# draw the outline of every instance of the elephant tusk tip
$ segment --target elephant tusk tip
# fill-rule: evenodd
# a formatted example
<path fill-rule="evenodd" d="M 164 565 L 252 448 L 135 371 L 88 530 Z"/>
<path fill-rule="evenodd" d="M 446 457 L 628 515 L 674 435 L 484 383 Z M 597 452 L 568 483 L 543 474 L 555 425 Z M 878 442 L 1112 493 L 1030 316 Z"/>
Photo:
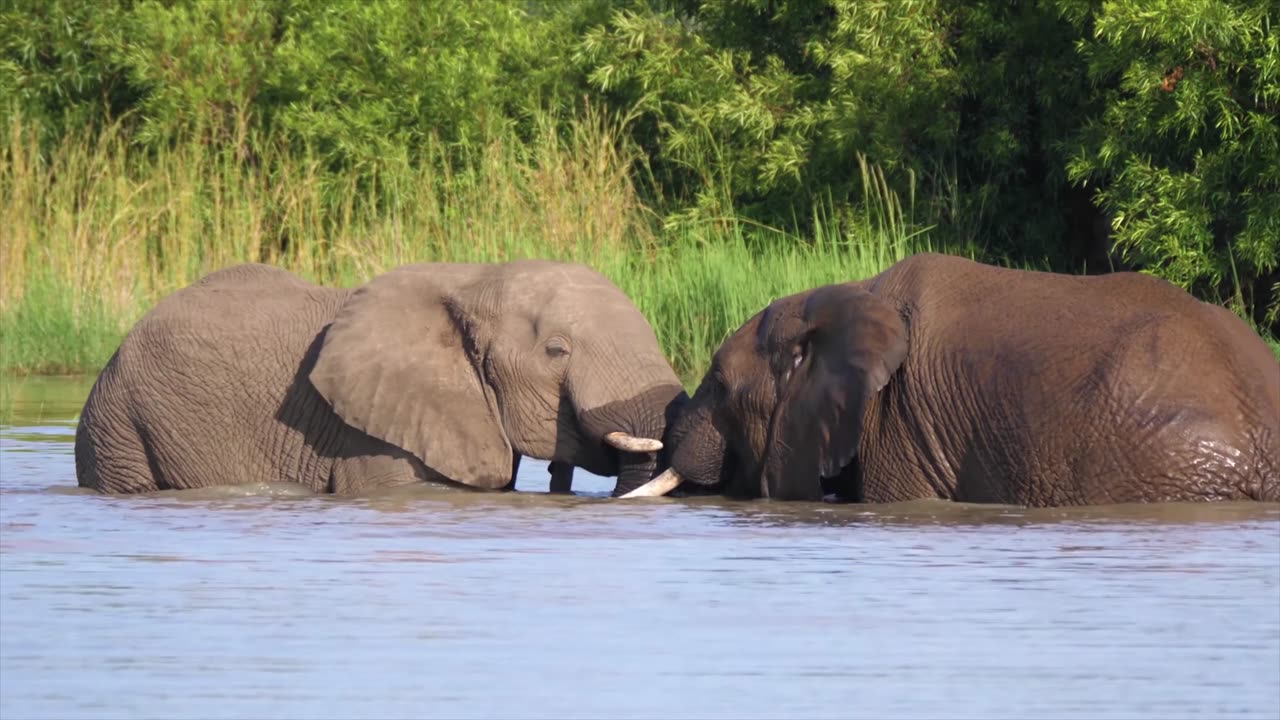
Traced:
<path fill-rule="evenodd" d="M 608 433 L 604 437 L 605 442 L 617 449 L 628 452 L 639 453 L 650 453 L 660 451 L 663 447 L 663 443 L 659 440 L 648 438 L 636 437 L 620 431 Z"/>
<path fill-rule="evenodd" d="M 625 499 L 641 497 L 654 497 L 665 496 L 677 487 L 684 480 L 673 468 L 669 468 L 650 481 L 631 491 L 620 496 L 619 499 Z"/>

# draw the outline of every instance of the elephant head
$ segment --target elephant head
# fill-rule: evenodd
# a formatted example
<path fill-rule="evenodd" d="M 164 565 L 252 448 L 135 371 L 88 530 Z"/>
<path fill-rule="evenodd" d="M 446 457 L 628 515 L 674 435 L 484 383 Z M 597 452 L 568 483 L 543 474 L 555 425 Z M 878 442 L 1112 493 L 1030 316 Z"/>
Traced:
<path fill-rule="evenodd" d="M 907 330 L 898 308 L 858 284 L 829 285 L 776 300 L 733 333 L 716 352 L 709 370 L 669 431 L 667 439 L 671 468 L 626 497 L 665 495 L 681 484 L 740 496 L 815 500 L 823 498 L 823 479 L 836 477 L 855 459 L 870 399 L 887 383 L 903 362 L 907 351 Z"/>
<path fill-rule="evenodd" d="M 618 475 L 618 492 L 625 492 L 652 478 L 672 404 L 683 392 L 646 319 L 618 287 L 587 266 L 527 259 L 503 264 L 424 264 L 404 266 L 375 278 L 352 293 L 326 331 L 309 380 L 345 423 L 412 453 L 431 469 L 452 480 L 478 488 L 501 489 L 513 480 L 513 462 L 523 455 L 548 460 L 562 467 L 578 466 L 600 475 Z"/>

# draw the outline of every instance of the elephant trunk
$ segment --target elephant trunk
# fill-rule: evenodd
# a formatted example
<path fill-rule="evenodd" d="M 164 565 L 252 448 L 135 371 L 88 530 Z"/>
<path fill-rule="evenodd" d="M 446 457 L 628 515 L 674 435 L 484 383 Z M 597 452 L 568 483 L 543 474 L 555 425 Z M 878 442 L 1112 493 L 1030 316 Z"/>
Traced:
<path fill-rule="evenodd" d="M 625 400 L 600 404 L 584 403 L 587 407 L 580 407 L 578 421 L 587 439 L 601 444 L 603 450 L 611 456 L 618 473 L 615 495 L 628 492 L 648 482 L 658 471 L 663 444 L 662 439 L 686 397 L 680 385 L 661 382 Z"/>
<path fill-rule="evenodd" d="M 613 495 L 616 496 L 628 493 L 646 484 L 656 474 L 657 458 L 654 453 L 643 453 L 643 454 L 619 452 L 619 471 L 617 481 Z"/>
<path fill-rule="evenodd" d="M 638 497 L 657 497 L 667 495 L 677 488 L 684 480 L 675 469 L 670 467 L 648 482 L 634 489 L 624 493 L 615 492 L 615 496 L 624 499 Z"/>
<path fill-rule="evenodd" d="M 647 485 L 658 475 L 669 470 L 672 448 L 667 442 L 672 429 L 689 398 L 684 389 L 679 389 L 666 403 L 662 413 L 661 434 L 657 436 L 663 438 L 663 444 L 657 453 L 647 453 L 643 455 L 628 453 L 619 453 L 620 473 L 612 496 L 617 497 L 634 493 L 637 489 Z"/>
<path fill-rule="evenodd" d="M 727 444 L 722 434 L 715 428 L 705 394 L 696 394 L 692 400 L 682 392 L 668 423 L 661 459 L 662 472 L 640 486 L 623 490 L 620 482 L 614 497 L 649 497 L 669 494 L 681 485 L 697 494 L 711 488 L 722 487 L 731 470 L 727 461 Z"/>

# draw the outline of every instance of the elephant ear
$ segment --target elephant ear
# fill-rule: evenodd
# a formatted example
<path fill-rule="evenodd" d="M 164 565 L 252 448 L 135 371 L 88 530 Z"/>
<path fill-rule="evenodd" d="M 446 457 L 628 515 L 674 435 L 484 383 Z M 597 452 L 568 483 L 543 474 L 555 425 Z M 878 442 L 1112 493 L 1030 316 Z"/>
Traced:
<path fill-rule="evenodd" d="M 353 292 L 329 327 L 309 380 L 344 422 L 368 434 L 412 453 L 430 468 L 456 482 L 489 489 L 504 487 L 510 479 L 513 451 L 468 350 L 471 339 L 465 318 L 426 270 L 400 268 L 380 276 Z"/>
<path fill-rule="evenodd" d="M 864 290 L 848 285 L 832 285 L 815 290 L 806 300 L 800 316 L 806 330 L 795 343 L 778 349 L 784 355 L 776 360 L 791 373 L 780 391 L 781 397 L 770 434 L 770 457 L 766 459 L 763 489 L 768 496 L 789 499 L 818 499 L 822 495 L 820 478 L 836 476 L 857 454 L 866 405 L 883 388 L 901 365 L 907 353 L 907 330 L 898 310 L 889 302 Z"/>

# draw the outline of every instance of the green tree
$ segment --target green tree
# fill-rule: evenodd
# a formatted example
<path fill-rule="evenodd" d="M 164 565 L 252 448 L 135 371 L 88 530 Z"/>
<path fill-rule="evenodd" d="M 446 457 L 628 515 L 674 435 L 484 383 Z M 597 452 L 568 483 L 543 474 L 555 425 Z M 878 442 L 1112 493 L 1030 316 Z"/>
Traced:
<path fill-rule="evenodd" d="M 115 62 L 114 52 L 122 43 L 121 25 L 131 6 L 129 2 L 87 3 L 76 0 L 12 0 L 0 13 L 0 117 L 7 126 L 17 112 L 28 121 L 46 129 L 48 137 L 58 137 L 71 129 L 98 126 L 106 119 L 122 115 L 138 101 L 138 93 L 128 82 L 123 68 Z"/>
<path fill-rule="evenodd" d="M 135 110 L 141 118 L 135 138 L 144 144 L 159 145 L 180 137 L 198 136 L 230 145 L 242 155 L 261 108 L 260 99 L 272 77 L 281 16 L 288 7 L 287 0 L 220 0 L 216 2 L 158 2 L 150 0 L 132 5 L 119 26 L 123 36 L 114 43 L 110 53 L 118 66 L 125 68 L 131 83 L 141 96 Z"/>
<path fill-rule="evenodd" d="M 267 143 L 294 158 L 320 159 L 327 176 L 394 191 L 371 181 L 386 169 L 431 162 L 462 170 L 493 143 L 531 140 L 551 128 L 567 134 L 588 104 L 625 120 L 626 141 L 640 148 L 633 179 L 667 224 L 748 219 L 793 230 L 862 222 L 883 188 L 870 188 L 862 159 L 883 170 L 889 188 L 913 202 L 919 223 L 939 226 L 937 241 L 967 244 L 988 259 L 1104 271 L 1116 261 L 1161 275 L 1274 328 L 1280 318 L 1280 50 L 1274 0 L 1026 0 L 568 0 L 379 0 L 12 0 L 0 12 L 0 113 L 39 126 L 47 143 L 119 118 L 131 143 L 152 150 L 192 140 L 222 153 L 229 163 L 251 163 Z"/>
<path fill-rule="evenodd" d="M 927 213 L 952 239 L 975 245 L 988 258 L 1048 264 L 1058 270 L 1107 270 L 1117 261 L 1159 274 L 1206 298 L 1231 301 L 1239 312 L 1274 326 L 1280 309 L 1277 269 L 1280 235 L 1278 103 L 1280 84 L 1274 4 L 1265 0 L 1146 0 L 1134 3 L 1103 3 L 1098 0 L 1034 0 L 1020 4 L 985 0 L 823 0 L 803 3 L 754 0 L 679 1 L 623 4 L 608 21 L 584 34 L 575 59 L 594 87 L 615 106 L 635 114 L 635 138 L 646 149 L 658 196 L 675 205 L 671 217 L 718 217 L 738 211 L 766 223 L 804 226 L 816 201 L 854 210 L 865 191 L 855 158 L 862 153 L 883 169 L 903 197 L 918 185 Z"/>
<path fill-rule="evenodd" d="M 1094 188 L 1101 204 L 1114 213 L 1115 244 L 1131 260 L 1211 300 L 1227 300 L 1275 333 L 1280 307 L 1280 37 L 1275 30 L 1280 17 L 1271 1 L 1149 0 L 1133 3 L 1107 3 L 1094 13 L 1064 2 L 1080 26 L 1093 29 L 1078 45 L 1103 108 L 1066 141 L 1071 144 L 1070 178 Z"/>
<path fill-rule="evenodd" d="M 384 158 L 414 153 L 431 133 L 451 144 L 480 145 L 499 128 L 529 115 L 545 93 L 555 93 L 555 76 L 544 71 L 557 62 L 556 39 L 541 31 L 546 23 L 532 22 L 520 6 L 500 0 L 370 3 L 359 0 L 297 3 L 286 16 L 270 90 L 272 121 L 298 139 L 315 146 L 332 159 L 345 164 L 376 164 Z"/>

